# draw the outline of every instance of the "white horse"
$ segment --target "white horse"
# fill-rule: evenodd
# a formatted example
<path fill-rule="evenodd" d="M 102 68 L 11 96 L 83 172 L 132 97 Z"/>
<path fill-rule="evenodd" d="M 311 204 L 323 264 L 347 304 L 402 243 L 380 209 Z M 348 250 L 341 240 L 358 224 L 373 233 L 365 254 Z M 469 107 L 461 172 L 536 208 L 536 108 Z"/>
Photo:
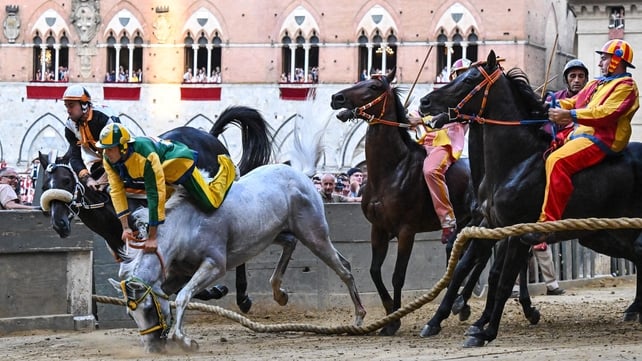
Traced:
<path fill-rule="evenodd" d="M 187 336 L 183 331 L 184 312 L 193 295 L 213 284 L 229 270 L 248 261 L 274 242 L 284 247 L 277 266 L 270 280 L 275 301 L 284 306 L 289 298 L 281 285 L 283 275 L 297 242 L 300 241 L 337 273 L 348 289 L 355 308 L 355 325 L 362 325 L 366 312 L 361 302 L 348 261 L 332 246 L 322 200 L 311 180 L 290 166 L 273 164 L 260 167 L 252 171 L 233 184 L 220 208 L 209 215 L 201 212 L 180 190 L 169 199 L 166 221 L 158 230 L 158 254 L 137 252 L 133 258 L 121 264 L 120 275 L 130 275 L 120 283 L 110 280 L 117 290 L 124 292 L 127 300 L 127 311 L 136 322 L 148 353 L 164 351 L 165 336 L 171 337 L 184 349 L 198 350 L 198 344 Z M 168 295 L 178 291 L 176 301 L 176 319 L 172 325 Z M 183 288 L 178 290 L 187 281 Z"/>

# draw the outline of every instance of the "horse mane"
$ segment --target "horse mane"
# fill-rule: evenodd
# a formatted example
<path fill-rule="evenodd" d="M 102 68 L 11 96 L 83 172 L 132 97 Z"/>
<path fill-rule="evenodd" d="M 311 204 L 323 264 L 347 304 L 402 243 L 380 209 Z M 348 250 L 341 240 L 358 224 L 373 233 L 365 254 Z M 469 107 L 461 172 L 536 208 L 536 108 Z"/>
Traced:
<path fill-rule="evenodd" d="M 520 68 L 515 67 L 508 70 L 505 75 L 510 82 L 513 93 L 518 104 L 518 109 L 523 109 L 526 114 L 523 115 L 537 119 L 547 119 L 547 110 L 544 103 L 541 98 L 533 89 L 530 84 L 527 74 Z"/>
<path fill-rule="evenodd" d="M 396 117 L 398 122 L 404 124 L 409 124 L 408 120 L 406 110 L 401 100 L 402 95 L 406 93 L 407 89 L 403 87 L 396 86 L 391 89 L 394 96 L 395 105 L 396 113 Z M 401 128 L 401 126 L 398 130 L 400 134 L 402 140 L 409 148 L 414 149 L 423 150 L 423 147 L 413 139 L 407 129 L 408 128 Z"/>

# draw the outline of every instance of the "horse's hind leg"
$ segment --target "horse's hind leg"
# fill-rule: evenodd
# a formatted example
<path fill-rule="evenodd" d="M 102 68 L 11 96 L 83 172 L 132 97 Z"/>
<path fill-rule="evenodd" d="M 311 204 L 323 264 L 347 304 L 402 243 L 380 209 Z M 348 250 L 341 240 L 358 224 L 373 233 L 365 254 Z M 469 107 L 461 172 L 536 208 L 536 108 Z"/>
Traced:
<path fill-rule="evenodd" d="M 345 284 L 349 291 L 350 296 L 354 305 L 355 319 L 354 324 L 358 326 L 362 325 L 366 312 L 363 306 L 351 271 L 351 267 L 347 259 L 338 252 L 331 242 L 326 230 L 322 235 L 305 233 L 306 237 L 300 239 L 308 248 L 334 271 Z"/>
<path fill-rule="evenodd" d="M 270 282 L 272 287 L 274 301 L 275 300 L 279 305 L 283 306 L 287 304 L 289 298 L 287 292 L 281 287 L 282 283 L 282 279 L 296 246 L 298 240 L 291 234 L 287 233 L 280 233 L 275 240 L 275 243 L 281 245 L 283 249 L 276 268 L 270 278 Z"/>
<path fill-rule="evenodd" d="M 252 305 L 252 301 L 247 292 L 247 285 L 246 266 L 247 265 L 243 264 L 236 267 L 236 284 L 235 282 L 236 289 L 236 300 L 238 308 L 244 313 L 248 313 Z"/>

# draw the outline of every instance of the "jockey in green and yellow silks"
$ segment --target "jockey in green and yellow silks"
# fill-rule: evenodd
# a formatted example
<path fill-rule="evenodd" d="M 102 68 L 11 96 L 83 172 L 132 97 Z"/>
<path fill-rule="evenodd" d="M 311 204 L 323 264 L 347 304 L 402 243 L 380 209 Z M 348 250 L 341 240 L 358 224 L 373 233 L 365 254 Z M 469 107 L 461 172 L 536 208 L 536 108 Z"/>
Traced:
<path fill-rule="evenodd" d="M 145 242 L 145 251 L 156 251 L 156 227 L 165 221 L 165 204 L 168 193 L 165 185 L 182 185 L 193 198 L 200 209 L 205 212 L 211 212 L 220 206 L 235 177 L 235 166 L 227 155 L 218 155 L 219 167 L 218 173 L 208 185 L 195 165 L 198 154 L 182 143 L 144 137 L 132 138 L 129 131 L 121 124 L 113 123 L 108 125 L 102 130 L 97 147 L 104 149 L 103 163 L 109 179 L 110 193 L 115 210 L 123 226 L 123 241 L 132 238 L 132 232 L 128 225 L 127 216 L 129 212 L 125 188 L 144 189 L 147 198 L 149 211 L 149 223 L 148 238 Z"/>

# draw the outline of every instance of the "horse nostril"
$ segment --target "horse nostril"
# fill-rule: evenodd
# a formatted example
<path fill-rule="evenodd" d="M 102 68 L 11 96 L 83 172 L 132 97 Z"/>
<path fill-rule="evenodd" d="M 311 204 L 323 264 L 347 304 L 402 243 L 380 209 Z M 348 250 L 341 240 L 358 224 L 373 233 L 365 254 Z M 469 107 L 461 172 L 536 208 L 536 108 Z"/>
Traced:
<path fill-rule="evenodd" d="M 332 97 L 332 102 L 337 105 L 343 104 L 345 102 L 345 98 L 344 98 L 343 94 L 334 94 Z"/>

